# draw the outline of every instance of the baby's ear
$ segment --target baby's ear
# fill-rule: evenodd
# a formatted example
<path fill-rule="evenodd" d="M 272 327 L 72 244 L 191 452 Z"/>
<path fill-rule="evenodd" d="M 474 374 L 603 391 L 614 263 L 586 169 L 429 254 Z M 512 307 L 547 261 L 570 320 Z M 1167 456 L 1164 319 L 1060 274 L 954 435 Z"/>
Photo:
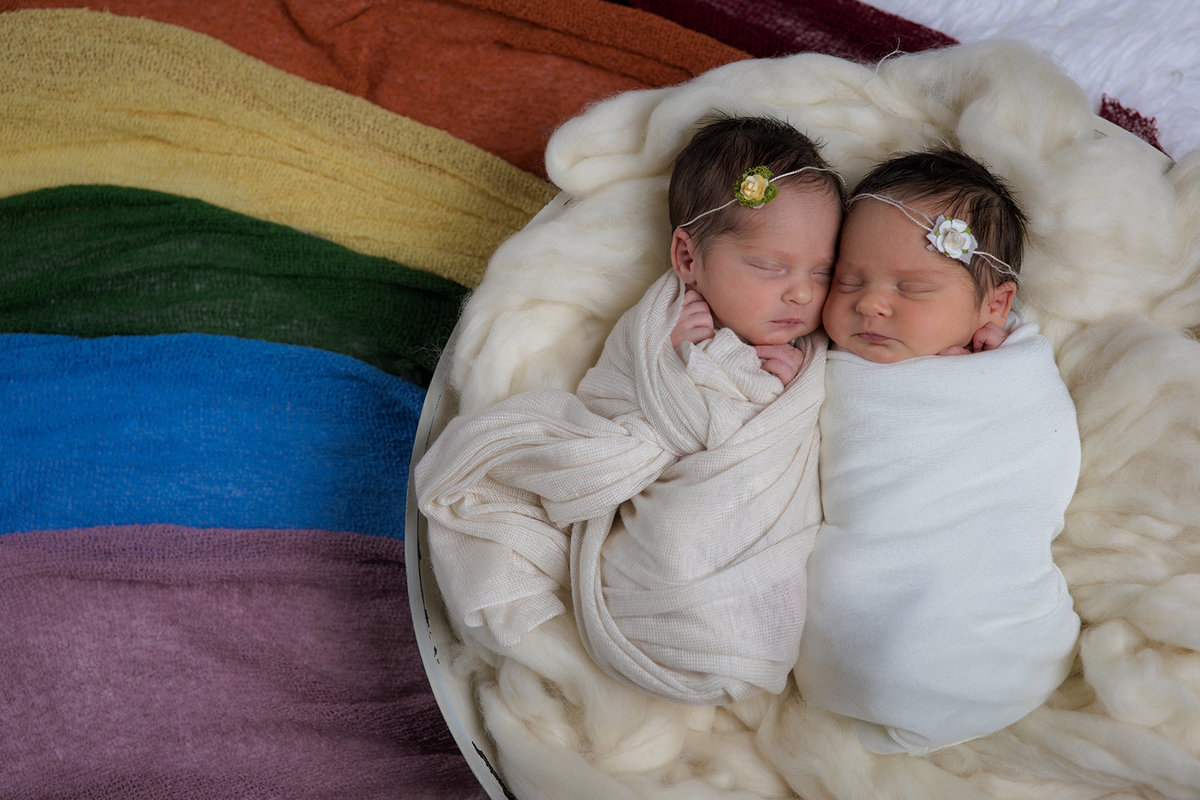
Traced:
<path fill-rule="evenodd" d="M 1005 281 L 987 292 L 982 308 L 983 316 L 982 325 L 991 322 L 1002 328 L 1004 328 L 1015 297 L 1016 285 L 1013 281 Z"/>
<path fill-rule="evenodd" d="M 698 267 L 697 248 L 694 240 L 688 232 L 681 227 L 677 227 L 673 234 L 670 252 L 672 268 L 685 285 L 691 285 L 696 281 Z"/>

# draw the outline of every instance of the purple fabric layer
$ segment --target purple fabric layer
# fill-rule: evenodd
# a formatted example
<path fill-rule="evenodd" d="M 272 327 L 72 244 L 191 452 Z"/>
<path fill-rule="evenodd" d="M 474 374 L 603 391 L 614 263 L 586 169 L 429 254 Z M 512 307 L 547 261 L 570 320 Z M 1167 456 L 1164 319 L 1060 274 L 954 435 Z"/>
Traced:
<path fill-rule="evenodd" d="M 357 798 L 477 798 L 481 790 L 451 738 L 429 688 L 412 632 L 401 541 L 366 535 L 312 531 L 194 529 L 169 526 L 135 526 L 35 532 L 0 536 L 0 793 L 5 799 L 90 798 Z"/>

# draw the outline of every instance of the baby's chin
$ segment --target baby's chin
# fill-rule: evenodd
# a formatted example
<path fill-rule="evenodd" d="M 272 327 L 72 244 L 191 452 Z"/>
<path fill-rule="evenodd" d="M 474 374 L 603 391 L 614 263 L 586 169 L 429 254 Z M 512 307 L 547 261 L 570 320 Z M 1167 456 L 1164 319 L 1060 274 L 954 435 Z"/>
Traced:
<path fill-rule="evenodd" d="M 853 339 L 849 341 L 831 340 L 836 349 L 851 353 L 867 361 L 875 363 L 896 363 L 916 357 L 916 355 L 898 347 L 896 342 L 892 341 L 885 344 L 869 344 Z"/>
<path fill-rule="evenodd" d="M 750 335 L 739 333 L 740 338 L 752 346 L 790 344 L 796 340 L 812 334 L 817 328 L 804 326 L 791 329 L 772 331 L 764 333 L 760 331 Z"/>

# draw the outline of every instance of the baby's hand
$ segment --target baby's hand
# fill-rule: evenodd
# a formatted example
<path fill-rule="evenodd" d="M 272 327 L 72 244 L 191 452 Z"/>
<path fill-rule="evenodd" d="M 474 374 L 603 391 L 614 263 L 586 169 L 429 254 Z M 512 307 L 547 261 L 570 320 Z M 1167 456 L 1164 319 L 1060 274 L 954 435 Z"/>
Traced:
<path fill-rule="evenodd" d="M 789 344 L 757 345 L 755 349 L 761 361 L 762 369 L 778 377 L 786 387 L 798 374 L 804 364 L 804 352 Z"/>
<path fill-rule="evenodd" d="M 997 348 L 1008 338 L 1008 332 L 1001 327 L 993 323 L 988 323 L 975 332 L 972 342 L 972 352 L 980 352 Z"/>
<path fill-rule="evenodd" d="M 961 355 L 986 351 L 998 348 L 1008 337 L 1008 333 L 1002 328 L 992 323 L 988 323 L 976 331 L 969 346 L 954 346 L 941 351 L 938 355 Z"/>
<path fill-rule="evenodd" d="M 671 334 L 671 343 L 673 348 L 677 348 L 685 341 L 697 344 L 713 337 L 715 333 L 714 322 L 710 308 L 699 292 L 693 289 L 685 291 L 683 306 L 679 318 Z"/>

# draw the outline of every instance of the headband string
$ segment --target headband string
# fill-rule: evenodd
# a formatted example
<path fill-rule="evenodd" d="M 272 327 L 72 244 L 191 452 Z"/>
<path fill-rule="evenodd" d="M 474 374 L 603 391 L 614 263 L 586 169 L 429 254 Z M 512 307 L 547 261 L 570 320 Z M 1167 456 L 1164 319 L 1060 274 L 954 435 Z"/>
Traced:
<path fill-rule="evenodd" d="M 744 173 L 738 184 L 740 184 L 753 175 L 763 175 L 767 187 L 774 188 L 774 183 L 784 178 L 808 171 L 814 171 L 827 172 L 833 175 L 845 186 L 845 179 L 834 170 L 826 167 L 806 166 L 801 168 L 772 177 L 766 168 L 758 167 Z M 687 227 L 707 216 L 718 212 L 735 203 L 739 203 L 754 208 L 762 208 L 775 194 L 765 195 L 765 199 L 758 202 L 748 202 L 743 198 L 740 189 L 735 189 L 735 196 L 723 204 L 701 213 L 677 227 Z"/>

